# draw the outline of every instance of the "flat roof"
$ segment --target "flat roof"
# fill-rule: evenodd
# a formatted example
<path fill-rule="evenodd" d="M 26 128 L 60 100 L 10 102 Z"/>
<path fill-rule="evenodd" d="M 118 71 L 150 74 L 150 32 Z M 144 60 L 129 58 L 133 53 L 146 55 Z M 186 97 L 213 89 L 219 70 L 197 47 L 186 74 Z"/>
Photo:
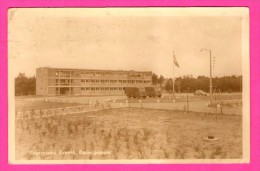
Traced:
<path fill-rule="evenodd" d="M 103 71 L 114 72 L 139 72 L 152 73 L 152 71 L 144 71 L 128 70 L 110 70 L 94 69 L 88 69 L 72 68 L 62 68 L 46 67 L 40 67 L 36 69 L 48 69 L 63 70 L 74 70 L 89 71 L 101 71 L 105 72 Z"/>

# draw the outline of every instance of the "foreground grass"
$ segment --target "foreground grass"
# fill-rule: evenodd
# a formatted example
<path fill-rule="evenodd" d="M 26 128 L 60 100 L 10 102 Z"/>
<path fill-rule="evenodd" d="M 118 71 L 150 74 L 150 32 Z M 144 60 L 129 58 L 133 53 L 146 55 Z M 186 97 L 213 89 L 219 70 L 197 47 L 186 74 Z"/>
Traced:
<path fill-rule="evenodd" d="M 16 105 L 16 111 L 26 111 L 30 110 L 47 109 L 56 108 L 65 107 L 69 107 L 73 106 L 80 105 L 79 103 L 73 103 L 59 102 L 55 102 L 39 101 L 29 101 L 31 102 L 16 101 L 15 107 Z"/>
<path fill-rule="evenodd" d="M 184 114 L 183 112 L 163 110 L 124 108 L 122 109 L 115 109 L 77 115 L 58 116 L 44 119 L 16 121 L 16 159 L 25 159 L 30 160 L 43 159 L 50 160 L 55 159 L 59 160 L 74 159 L 85 159 L 89 160 L 98 159 L 193 159 L 242 158 L 242 131 L 241 116 L 222 115 L 216 122 L 213 114 L 209 115 L 202 113 L 192 113 Z M 220 140 L 210 142 L 202 139 L 209 135 L 217 137 Z M 51 152 L 57 152 L 58 155 L 37 155 L 32 152 Z M 84 151 L 84 154 L 79 154 L 79 151 Z M 58 154 L 61 151 L 66 153 Z"/>

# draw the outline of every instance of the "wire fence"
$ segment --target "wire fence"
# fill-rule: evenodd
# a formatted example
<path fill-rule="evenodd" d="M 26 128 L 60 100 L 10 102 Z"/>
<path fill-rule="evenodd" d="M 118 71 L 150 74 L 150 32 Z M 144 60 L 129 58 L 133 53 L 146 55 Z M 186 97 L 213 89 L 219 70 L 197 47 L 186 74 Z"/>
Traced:
<path fill-rule="evenodd" d="M 126 108 L 134 108 L 153 109 L 176 110 L 187 112 L 201 112 L 217 114 L 229 114 L 242 115 L 242 109 L 237 107 L 237 103 L 235 108 L 228 108 L 222 105 L 217 105 L 213 107 L 210 107 L 206 104 L 202 105 L 195 101 L 191 102 L 188 101 L 184 103 L 175 103 L 175 100 L 171 103 L 163 103 L 158 100 L 154 103 L 146 103 L 141 99 L 134 103 L 129 100 L 118 102 L 115 100 L 108 100 L 101 102 L 97 101 L 93 102 L 91 100 L 83 102 L 76 101 L 62 100 L 49 100 L 46 102 L 57 102 L 66 104 L 67 106 L 64 107 L 35 109 L 19 111 L 16 111 L 16 119 L 22 119 L 43 118 L 48 117 L 65 115 L 78 114 L 89 112 L 98 111 L 107 109 Z M 241 105 L 243 104 L 238 104 Z"/>
<path fill-rule="evenodd" d="M 47 109 L 35 109 L 24 111 L 17 111 L 16 114 L 16 119 L 20 120 L 23 119 L 33 119 L 50 117 L 55 116 L 59 116 L 75 114 L 79 114 L 89 112 L 97 111 L 107 109 L 111 109 L 111 105 L 108 103 L 104 104 L 94 105 L 83 105 L 67 107 L 63 107 Z"/>

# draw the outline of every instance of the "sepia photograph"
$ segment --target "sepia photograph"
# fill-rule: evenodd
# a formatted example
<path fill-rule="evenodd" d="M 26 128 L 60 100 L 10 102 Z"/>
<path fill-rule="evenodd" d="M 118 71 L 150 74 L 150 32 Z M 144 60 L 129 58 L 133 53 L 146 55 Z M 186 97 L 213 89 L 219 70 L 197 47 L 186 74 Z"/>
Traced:
<path fill-rule="evenodd" d="M 8 13 L 8 143 L 9 163 L 14 164 L 83 164 L 136 163 L 250 163 L 250 116 L 249 16 L 248 8 L 241 7 L 195 7 L 189 8 L 171 7 L 143 8 L 9 8 Z"/>

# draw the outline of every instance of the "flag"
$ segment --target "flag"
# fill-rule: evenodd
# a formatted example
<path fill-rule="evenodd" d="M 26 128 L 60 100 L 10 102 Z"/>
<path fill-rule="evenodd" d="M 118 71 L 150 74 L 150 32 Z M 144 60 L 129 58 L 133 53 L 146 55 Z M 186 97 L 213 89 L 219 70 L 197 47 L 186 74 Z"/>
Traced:
<path fill-rule="evenodd" d="M 176 59 L 174 52 L 173 53 L 173 61 L 175 65 L 175 66 L 180 67 Z"/>

